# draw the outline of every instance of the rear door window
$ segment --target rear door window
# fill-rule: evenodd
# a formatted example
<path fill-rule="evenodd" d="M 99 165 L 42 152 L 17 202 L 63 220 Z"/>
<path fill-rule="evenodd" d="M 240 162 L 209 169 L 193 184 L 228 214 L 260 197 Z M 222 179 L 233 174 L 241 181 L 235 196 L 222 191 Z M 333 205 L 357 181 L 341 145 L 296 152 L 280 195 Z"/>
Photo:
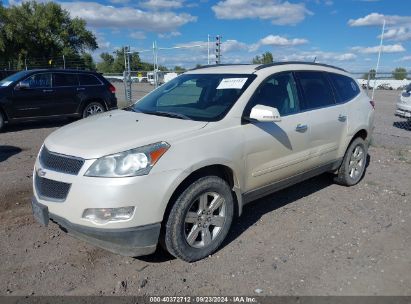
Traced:
<path fill-rule="evenodd" d="M 76 74 L 62 73 L 54 73 L 53 76 L 53 87 L 61 87 L 78 86 L 78 79 Z"/>
<path fill-rule="evenodd" d="M 302 106 L 302 110 L 308 110 L 330 106 L 335 104 L 335 99 L 333 93 L 332 88 L 324 72 L 310 71 L 303 71 L 301 72 L 296 72 L 302 91 L 304 98 L 304 102 Z"/>
<path fill-rule="evenodd" d="M 360 92 L 360 90 L 357 84 L 352 78 L 342 75 L 331 73 L 328 74 L 332 82 L 337 94 L 337 102 L 342 103 L 349 101 L 356 97 Z"/>
<path fill-rule="evenodd" d="M 95 76 L 90 74 L 79 74 L 78 77 L 79 77 L 80 85 L 86 85 L 84 86 L 91 85 L 102 85 L 101 81 Z"/>

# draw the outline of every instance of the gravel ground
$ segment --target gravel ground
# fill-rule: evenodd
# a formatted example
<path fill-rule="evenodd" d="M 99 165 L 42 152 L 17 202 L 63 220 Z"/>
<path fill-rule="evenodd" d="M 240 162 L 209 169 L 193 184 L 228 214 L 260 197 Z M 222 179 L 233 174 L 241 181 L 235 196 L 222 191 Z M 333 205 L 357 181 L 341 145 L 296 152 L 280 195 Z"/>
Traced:
<path fill-rule="evenodd" d="M 327 174 L 311 179 L 246 206 L 242 217 L 235 221 L 225 245 L 212 256 L 201 261 L 190 264 L 174 259 L 162 251 L 143 258 L 128 258 L 109 253 L 66 235 L 54 223 L 45 228 L 34 222 L 29 203 L 31 195 L 31 171 L 37 153 L 45 137 L 66 122 L 32 123 L 9 127 L 0 137 L 0 295 L 235 295 L 411 295 L 411 172 L 411 128 L 393 116 L 397 92 L 377 92 L 376 127 L 373 146 L 369 149 L 370 161 L 366 175 L 358 185 L 350 188 L 335 185 Z M 147 85 L 135 87 L 133 97 L 152 88 Z"/>

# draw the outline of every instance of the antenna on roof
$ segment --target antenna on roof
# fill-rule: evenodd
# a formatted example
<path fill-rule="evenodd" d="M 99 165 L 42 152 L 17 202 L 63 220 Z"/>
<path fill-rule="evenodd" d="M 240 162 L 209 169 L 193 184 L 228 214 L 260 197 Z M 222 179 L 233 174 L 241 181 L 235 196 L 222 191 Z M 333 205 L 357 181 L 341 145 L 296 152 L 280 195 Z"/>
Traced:
<path fill-rule="evenodd" d="M 313 63 L 316 63 L 317 56 L 316 56 L 313 61 Z"/>

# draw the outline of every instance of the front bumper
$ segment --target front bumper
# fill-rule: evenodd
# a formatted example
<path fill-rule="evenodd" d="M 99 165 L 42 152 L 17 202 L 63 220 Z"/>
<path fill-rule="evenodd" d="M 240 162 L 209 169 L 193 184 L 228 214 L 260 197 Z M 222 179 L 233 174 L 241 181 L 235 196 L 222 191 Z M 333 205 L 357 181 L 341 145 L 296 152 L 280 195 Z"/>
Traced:
<path fill-rule="evenodd" d="M 161 227 L 160 223 L 136 227 L 113 229 L 106 229 L 90 227 L 74 224 L 63 218 L 49 212 L 47 206 L 40 204 L 34 196 L 32 199 L 33 214 L 37 221 L 42 224 L 47 226 L 50 219 L 57 224 L 66 232 L 77 238 L 109 251 L 120 255 L 133 257 L 147 255 L 153 253 L 156 249 Z"/>
<path fill-rule="evenodd" d="M 400 118 L 405 118 L 410 120 L 411 118 L 411 105 L 406 104 L 402 103 L 397 103 L 397 108 L 395 112 L 395 116 L 402 117 Z"/>

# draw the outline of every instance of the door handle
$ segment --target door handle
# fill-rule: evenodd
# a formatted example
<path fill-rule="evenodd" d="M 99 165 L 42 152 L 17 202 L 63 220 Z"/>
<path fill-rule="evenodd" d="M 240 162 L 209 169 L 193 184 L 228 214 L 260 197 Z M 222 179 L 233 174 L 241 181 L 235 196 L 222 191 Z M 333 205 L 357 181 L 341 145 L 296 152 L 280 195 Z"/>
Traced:
<path fill-rule="evenodd" d="M 338 117 L 338 120 L 342 122 L 345 122 L 347 120 L 347 116 L 345 115 L 340 114 Z"/>
<path fill-rule="evenodd" d="M 43 93 L 49 93 L 54 91 L 51 89 L 43 89 Z"/>
<path fill-rule="evenodd" d="M 299 124 L 298 124 L 295 130 L 298 132 L 299 132 L 303 133 L 307 131 L 308 127 L 307 125 Z"/>
<path fill-rule="evenodd" d="M 86 89 L 84 88 L 78 88 L 75 90 L 80 91 L 84 91 Z"/>

